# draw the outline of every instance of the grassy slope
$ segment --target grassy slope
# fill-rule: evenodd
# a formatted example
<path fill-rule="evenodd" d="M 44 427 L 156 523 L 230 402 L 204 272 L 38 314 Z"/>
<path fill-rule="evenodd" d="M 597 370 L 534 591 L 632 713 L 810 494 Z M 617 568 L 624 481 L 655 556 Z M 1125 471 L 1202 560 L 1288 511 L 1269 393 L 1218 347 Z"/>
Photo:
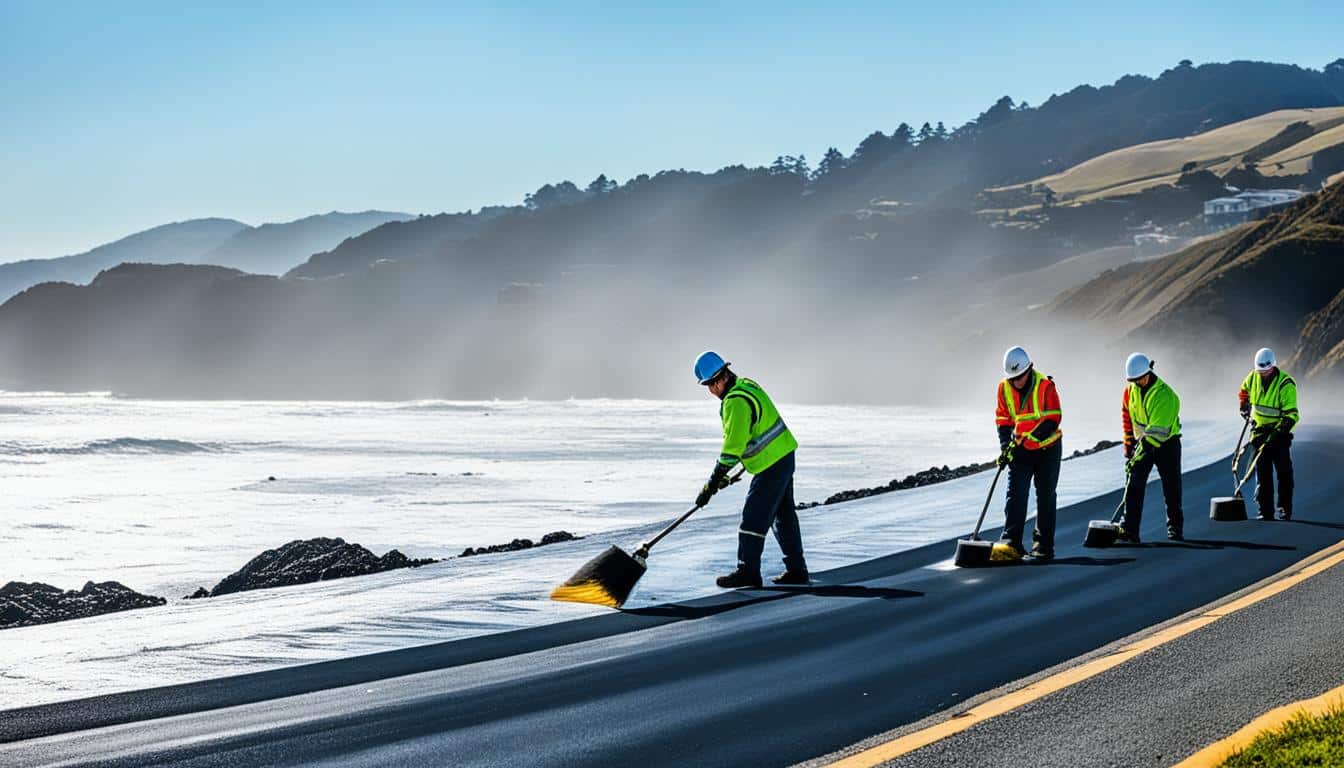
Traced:
<path fill-rule="evenodd" d="M 1072 167 L 1064 172 L 998 191 L 1044 184 L 1063 198 L 1090 198 L 1135 192 L 1147 187 L 1174 181 L 1185 163 L 1194 161 L 1202 168 L 1213 166 L 1235 166 L 1243 154 L 1268 140 L 1293 123 L 1304 121 L 1317 130 L 1316 134 L 1295 145 L 1279 151 L 1264 162 L 1271 169 L 1275 163 L 1289 161 L 1344 141 L 1344 107 L 1316 109 L 1281 110 L 1189 137 L 1146 143 L 1110 152 Z M 1298 149 L 1310 145 L 1313 149 Z"/>
<path fill-rule="evenodd" d="M 1281 728 L 1261 735 L 1244 750 L 1222 762 L 1222 768 L 1233 768 L 1277 766 L 1344 766 L 1344 709 L 1335 709 L 1321 717 L 1300 716 L 1288 722 Z"/>
<path fill-rule="evenodd" d="M 1128 335 L 1162 338 L 1197 338 L 1207 343 L 1244 336 L 1251 321 L 1259 335 L 1294 337 L 1310 315 L 1322 311 L 1344 287 L 1344 187 L 1337 186 L 1307 198 L 1286 211 L 1154 261 L 1127 265 L 1061 295 L 1050 309 L 1065 316 L 1096 321 L 1111 329 L 1117 338 Z M 1335 346 L 1332 333 L 1323 332 L 1317 344 L 1325 351 Z"/>

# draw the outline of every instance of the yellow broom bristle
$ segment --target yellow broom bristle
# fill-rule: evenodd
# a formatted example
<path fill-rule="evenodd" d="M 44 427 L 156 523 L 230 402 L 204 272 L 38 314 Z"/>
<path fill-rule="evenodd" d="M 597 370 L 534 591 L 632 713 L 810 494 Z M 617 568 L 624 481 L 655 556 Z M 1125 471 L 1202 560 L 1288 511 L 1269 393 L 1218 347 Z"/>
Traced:
<path fill-rule="evenodd" d="M 616 608 L 621 604 L 601 583 L 594 581 L 588 581 L 577 584 L 567 584 L 556 588 L 549 597 L 553 600 L 593 604 Z"/>

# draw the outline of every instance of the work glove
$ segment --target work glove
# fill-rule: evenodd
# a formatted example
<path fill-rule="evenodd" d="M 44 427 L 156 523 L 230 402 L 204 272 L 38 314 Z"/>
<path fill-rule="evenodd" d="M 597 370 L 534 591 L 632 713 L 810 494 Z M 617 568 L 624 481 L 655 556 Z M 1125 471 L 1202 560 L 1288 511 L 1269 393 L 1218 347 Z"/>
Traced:
<path fill-rule="evenodd" d="M 1123 446 L 1124 458 L 1127 460 L 1132 459 L 1135 453 L 1136 448 L 1135 443 L 1131 440 L 1125 441 Z"/>
<path fill-rule="evenodd" d="M 1249 418 L 1252 408 L 1248 400 L 1247 402 L 1241 402 L 1239 411 L 1242 418 L 1245 419 Z"/>
<path fill-rule="evenodd" d="M 1012 461 L 1014 445 L 1015 444 L 1011 442 L 1001 444 L 1001 452 L 996 462 L 998 467 L 1004 467 Z"/>
<path fill-rule="evenodd" d="M 1137 450 L 1132 450 L 1130 455 L 1126 463 L 1126 471 L 1131 472 L 1134 466 L 1142 461 L 1145 453 L 1144 446 L 1140 446 Z"/>
<path fill-rule="evenodd" d="M 1286 441 L 1291 434 L 1292 426 L 1291 422 L 1287 419 L 1281 419 L 1275 426 L 1273 430 L 1270 434 L 1267 442 L 1275 444 L 1280 444 Z"/>
<path fill-rule="evenodd" d="M 695 501 L 696 507 L 702 507 L 706 505 L 715 493 L 729 485 L 730 481 L 728 477 L 729 468 L 721 464 L 716 464 L 714 469 L 708 481 L 702 488 Z"/>
<path fill-rule="evenodd" d="M 1259 450 L 1267 443 L 1272 433 L 1273 428 L 1269 426 L 1257 426 L 1252 430 L 1251 439 L 1251 444 L 1254 449 Z"/>

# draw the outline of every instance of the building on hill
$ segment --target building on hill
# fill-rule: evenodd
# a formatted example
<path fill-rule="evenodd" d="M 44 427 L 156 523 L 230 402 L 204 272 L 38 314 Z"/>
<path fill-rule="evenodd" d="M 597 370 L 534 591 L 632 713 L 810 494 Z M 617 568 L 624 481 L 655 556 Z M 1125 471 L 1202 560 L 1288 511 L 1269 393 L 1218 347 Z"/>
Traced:
<path fill-rule="evenodd" d="M 1205 202 L 1203 214 L 1205 222 L 1212 227 L 1219 229 L 1262 218 L 1268 214 L 1286 207 L 1300 198 L 1303 193 L 1297 190 L 1275 189 L 1273 190 L 1244 190 L 1233 196 L 1216 198 Z"/>

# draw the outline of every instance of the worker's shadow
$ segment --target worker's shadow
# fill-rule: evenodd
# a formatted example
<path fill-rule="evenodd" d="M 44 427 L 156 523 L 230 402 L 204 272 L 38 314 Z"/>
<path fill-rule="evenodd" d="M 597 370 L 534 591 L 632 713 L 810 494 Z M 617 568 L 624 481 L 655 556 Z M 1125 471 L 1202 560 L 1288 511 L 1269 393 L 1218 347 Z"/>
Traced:
<path fill-rule="evenodd" d="M 860 598 L 890 600 L 921 597 L 925 594 L 918 591 L 888 588 L 865 587 L 853 585 L 815 585 L 788 587 L 783 586 L 741 590 L 698 601 L 693 604 L 667 604 L 627 610 L 622 612 L 636 615 L 683 619 L 697 619 L 715 615 L 739 608 L 801 595 L 809 595 L 825 597 Z"/>
<path fill-rule="evenodd" d="M 1286 521 L 1290 524 L 1298 524 L 1319 527 L 1329 528 L 1339 530 L 1344 530 L 1344 523 L 1334 523 L 1328 522 L 1297 519 Z"/>
<path fill-rule="evenodd" d="M 1150 546 L 1158 548 L 1175 548 L 1209 550 L 1232 549 L 1238 549 L 1264 551 L 1292 551 L 1298 548 L 1294 546 L 1268 544 L 1253 542 L 1230 540 L 1217 540 L 1188 539 L 1181 541 L 1152 542 Z"/>

